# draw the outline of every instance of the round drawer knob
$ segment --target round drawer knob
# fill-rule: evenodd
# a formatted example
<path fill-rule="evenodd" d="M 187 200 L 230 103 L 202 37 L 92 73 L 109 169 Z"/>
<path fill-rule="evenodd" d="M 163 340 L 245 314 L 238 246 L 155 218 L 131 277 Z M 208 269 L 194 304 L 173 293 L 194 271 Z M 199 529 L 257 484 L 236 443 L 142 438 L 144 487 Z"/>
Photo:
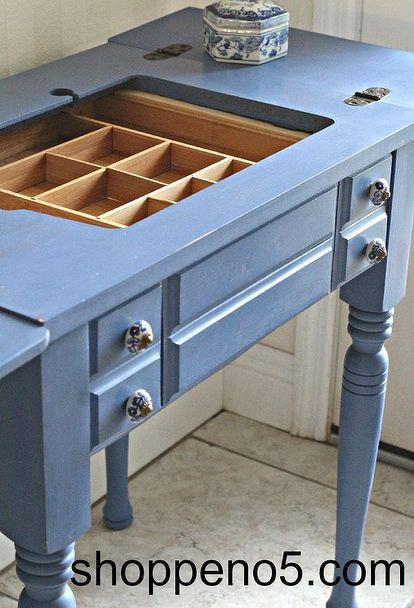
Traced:
<path fill-rule="evenodd" d="M 128 350 L 132 354 L 136 354 L 147 348 L 153 343 L 154 337 L 151 325 L 143 320 L 137 322 L 128 329 L 125 335 L 125 344 Z"/>
<path fill-rule="evenodd" d="M 365 256 L 368 262 L 372 265 L 378 264 L 386 258 L 388 254 L 385 242 L 382 239 L 378 238 L 371 241 L 367 246 L 365 252 Z"/>
<path fill-rule="evenodd" d="M 135 423 L 151 414 L 153 410 L 153 406 L 152 399 L 149 393 L 143 389 L 140 389 L 133 394 L 128 400 L 126 404 L 126 414 L 128 419 L 131 423 Z"/>
<path fill-rule="evenodd" d="M 372 203 L 376 206 L 384 205 L 388 200 L 391 196 L 390 185 L 386 179 L 380 179 L 371 185 L 369 192 L 369 197 Z"/>

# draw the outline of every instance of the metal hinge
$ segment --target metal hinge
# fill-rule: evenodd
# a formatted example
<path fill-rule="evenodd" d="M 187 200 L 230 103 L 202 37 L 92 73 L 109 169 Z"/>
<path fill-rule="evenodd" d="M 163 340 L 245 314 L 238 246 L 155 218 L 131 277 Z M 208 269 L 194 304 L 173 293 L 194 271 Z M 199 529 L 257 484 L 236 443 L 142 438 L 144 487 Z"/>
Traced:
<path fill-rule="evenodd" d="M 144 54 L 144 59 L 155 61 L 156 60 L 165 60 L 174 57 L 176 57 L 191 50 L 193 46 L 186 44 L 174 44 L 166 47 L 157 49 L 145 55 Z"/>
<path fill-rule="evenodd" d="M 371 104 L 371 103 L 379 101 L 391 93 L 391 90 L 383 87 L 371 87 L 362 91 L 358 91 L 352 96 L 345 99 L 344 103 L 354 106 L 362 106 Z"/>

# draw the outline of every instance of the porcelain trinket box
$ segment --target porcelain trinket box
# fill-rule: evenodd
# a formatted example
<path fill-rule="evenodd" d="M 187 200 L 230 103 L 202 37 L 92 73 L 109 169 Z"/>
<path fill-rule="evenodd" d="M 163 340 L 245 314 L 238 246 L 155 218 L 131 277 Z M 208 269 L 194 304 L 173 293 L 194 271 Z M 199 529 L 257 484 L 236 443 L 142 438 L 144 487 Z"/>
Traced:
<path fill-rule="evenodd" d="M 204 43 L 206 51 L 217 61 L 247 64 L 259 64 L 285 56 L 288 50 L 289 26 L 289 13 L 273 0 L 223 0 L 206 7 L 204 13 Z"/>

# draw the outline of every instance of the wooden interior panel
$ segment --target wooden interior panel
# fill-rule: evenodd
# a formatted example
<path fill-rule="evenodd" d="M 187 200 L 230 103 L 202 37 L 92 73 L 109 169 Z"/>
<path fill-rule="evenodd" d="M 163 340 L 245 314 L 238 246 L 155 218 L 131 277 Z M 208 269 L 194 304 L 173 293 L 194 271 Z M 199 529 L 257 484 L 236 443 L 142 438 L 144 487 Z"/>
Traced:
<path fill-rule="evenodd" d="M 139 91 L 123 90 L 101 98 L 79 110 L 89 116 L 115 124 L 120 124 L 160 136 L 209 149 L 222 153 L 254 161 L 258 161 L 287 147 L 307 137 L 308 133 L 284 129 L 265 122 L 247 118 Z"/>

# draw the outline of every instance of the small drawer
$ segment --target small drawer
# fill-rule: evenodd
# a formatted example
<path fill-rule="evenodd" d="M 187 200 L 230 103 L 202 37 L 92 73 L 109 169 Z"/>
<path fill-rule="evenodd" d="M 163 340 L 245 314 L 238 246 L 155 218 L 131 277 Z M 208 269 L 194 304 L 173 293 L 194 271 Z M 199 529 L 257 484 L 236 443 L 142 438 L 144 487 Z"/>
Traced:
<path fill-rule="evenodd" d="M 167 389 L 166 398 L 170 399 L 186 390 L 211 374 L 233 359 L 280 325 L 329 293 L 330 289 L 332 262 L 332 239 L 321 244 L 274 272 L 268 275 L 190 323 L 173 331 L 169 339 L 171 359 L 165 373 Z"/>
<path fill-rule="evenodd" d="M 369 243 L 375 239 L 381 239 L 386 243 L 387 235 L 387 214 L 383 208 L 369 215 L 357 222 L 347 227 L 341 232 L 340 236 L 344 258 L 343 270 L 344 274 L 344 280 L 348 281 L 372 267 L 365 255 L 366 248 Z"/>
<path fill-rule="evenodd" d="M 137 362 L 143 365 L 134 365 L 131 370 L 131 364 L 127 364 L 121 368 L 121 373 L 114 374 L 113 372 L 93 383 L 91 389 L 91 443 L 92 449 L 109 443 L 132 430 L 150 417 L 142 418 L 138 423 L 132 423 L 128 420 L 126 410 L 126 402 L 136 391 L 145 390 L 151 397 L 153 408 L 152 415 L 161 408 L 161 386 L 160 355 L 159 346 L 152 346 Z"/>
<path fill-rule="evenodd" d="M 125 334 L 129 328 L 139 321 L 145 321 L 150 324 L 153 334 L 153 344 L 159 343 L 161 331 L 161 304 L 162 300 L 161 287 L 159 286 L 151 290 L 94 321 L 90 325 L 91 374 L 94 374 L 121 364 L 142 354 L 135 355 L 130 353 L 125 343 Z"/>
<path fill-rule="evenodd" d="M 343 186 L 345 199 L 350 200 L 349 207 L 349 215 L 343 218 L 343 223 L 350 221 L 355 221 L 376 209 L 376 207 L 370 199 L 369 194 L 371 186 L 379 180 L 384 179 L 391 185 L 392 161 L 392 157 L 390 156 L 362 172 L 352 177 L 346 179 Z"/>
<path fill-rule="evenodd" d="M 180 295 L 178 324 L 186 322 L 277 268 L 293 257 L 332 235 L 334 230 L 337 198 L 337 189 L 335 188 L 305 203 L 284 216 L 277 219 L 235 242 L 184 272 L 180 277 Z"/>

